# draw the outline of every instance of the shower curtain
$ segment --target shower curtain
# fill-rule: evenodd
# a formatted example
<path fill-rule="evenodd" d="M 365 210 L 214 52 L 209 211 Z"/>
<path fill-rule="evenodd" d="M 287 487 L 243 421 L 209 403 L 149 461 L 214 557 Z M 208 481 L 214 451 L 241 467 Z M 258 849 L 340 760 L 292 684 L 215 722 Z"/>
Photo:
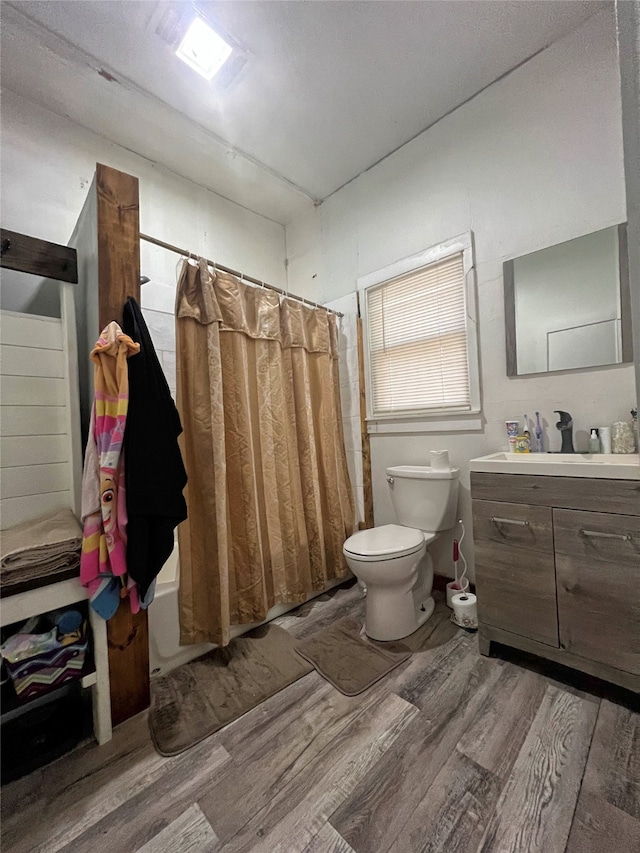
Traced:
<path fill-rule="evenodd" d="M 278 602 L 301 603 L 311 591 L 323 589 L 329 580 L 348 573 L 342 552 L 343 541 L 354 531 L 354 503 L 347 470 L 340 404 L 336 315 L 316 309 L 263 288 L 250 286 L 231 275 L 209 269 L 206 261 L 183 261 L 176 297 L 178 407 L 184 429 L 182 445 L 188 476 L 187 490 L 188 520 L 179 527 L 181 644 L 209 641 L 225 646 L 230 640 L 230 625 L 263 621 L 269 608 Z"/>

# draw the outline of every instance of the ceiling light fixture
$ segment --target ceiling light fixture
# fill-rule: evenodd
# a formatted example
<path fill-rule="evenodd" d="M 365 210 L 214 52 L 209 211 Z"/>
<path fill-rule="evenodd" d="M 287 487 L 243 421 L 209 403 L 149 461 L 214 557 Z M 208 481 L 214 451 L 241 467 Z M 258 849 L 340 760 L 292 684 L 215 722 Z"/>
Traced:
<path fill-rule="evenodd" d="M 233 51 L 231 46 L 199 17 L 196 17 L 189 27 L 176 52 L 178 57 L 207 80 L 211 80 L 225 63 Z"/>

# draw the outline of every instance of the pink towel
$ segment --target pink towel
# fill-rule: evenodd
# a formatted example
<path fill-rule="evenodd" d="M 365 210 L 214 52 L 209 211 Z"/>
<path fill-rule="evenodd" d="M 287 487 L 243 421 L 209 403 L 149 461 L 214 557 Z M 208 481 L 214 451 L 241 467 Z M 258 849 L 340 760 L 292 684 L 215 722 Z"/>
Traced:
<path fill-rule="evenodd" d="M 120 596 L 129 594 L 132 611 L 137 613 L 139 606 L 136 584 L 126 581 L 126 527 L 127 523 L 124 470 L 122 447 L 128 407 L 128 377 L 127 358 L 139 352 L 139 345 L 123 332 L 117 323 L 112 322 L 103 331 L 91 354 L 95 364 L 94 375 L 95 394 L 85 458 L 82 510 L 84 530 L 80 571 L 81 581 L 90 591 L 92 604 L 98 613 L 108 618 L 117 610 Z"/>

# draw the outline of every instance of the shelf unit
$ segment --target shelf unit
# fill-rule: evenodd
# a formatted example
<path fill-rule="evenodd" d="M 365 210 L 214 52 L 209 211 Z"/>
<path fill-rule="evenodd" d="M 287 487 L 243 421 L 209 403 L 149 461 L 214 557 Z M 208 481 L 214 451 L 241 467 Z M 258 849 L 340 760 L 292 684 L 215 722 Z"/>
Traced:
<path fill-rule="evenodd" d="M 93 635 L 95 671 L 85 674 L 81 680 L 82 686 L 90 688 L 92 692 L 93 720 L 94 733 L 98 744 L 104 744 L 112 738 L 112 729 L 109 678 L 109 666 L 106 622 L 89 607 L 89 620 Z M 87 592 L 78 579 L 74 578 L 14 595 L 3 599 L 0 614 L 0 625 L 4 626 L 23 621 L 38 615 L 86 600 Z M 39 699 L 35 699 L 17 706 L 15 717 L 24 710 L 32 708 Z M 63 692 L 67 685 L 57 689 Z M 3 713 L 2 722 L 7 721 Z M 45 699 L 49 694 L 39 698 Z"/>

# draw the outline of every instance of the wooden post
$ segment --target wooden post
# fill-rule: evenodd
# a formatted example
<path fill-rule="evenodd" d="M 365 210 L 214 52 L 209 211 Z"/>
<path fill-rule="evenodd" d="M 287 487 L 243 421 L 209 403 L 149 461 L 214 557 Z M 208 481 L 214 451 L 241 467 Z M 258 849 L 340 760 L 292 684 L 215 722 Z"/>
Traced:
<path fill-rule="evenodd" d="M 122 310 L 128 295 L 140 300 L 139 201 L 138 178 L 97 163 L 95 187 L 97 198 L 98 282 L 99 331 L 114 320 L 122 324 Z M 133 616 L 127 599 L 122 602 L 116 615 L 107 623 L 112 721 L 114 726 L 148 708 L 150 703 L 148 630 L 146 610 Z"/>

